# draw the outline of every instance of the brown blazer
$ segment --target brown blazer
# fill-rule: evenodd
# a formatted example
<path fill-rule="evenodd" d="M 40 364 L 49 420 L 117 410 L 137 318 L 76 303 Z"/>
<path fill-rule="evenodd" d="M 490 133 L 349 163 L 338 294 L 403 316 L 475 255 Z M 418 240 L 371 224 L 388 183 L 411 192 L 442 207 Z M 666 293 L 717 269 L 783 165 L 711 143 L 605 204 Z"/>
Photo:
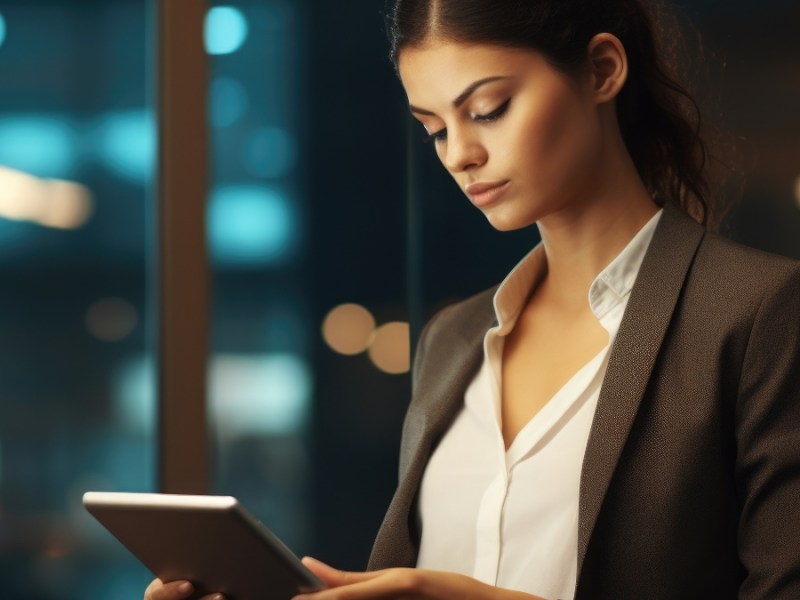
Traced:
<path fill-rule="evenodd" d="M 583 461 L 579 515 L 577 599 L 800 599 L 800 263 L 733 244 L 708 232 L 673 207 L 667 205 L 647 253 L 614 344 Z M 440 312 L 423 331 L 415 363 L 414 394 L 405 420 L 400 455 L 399 485 L 376 540 L 369 568 L 416 565 L 419 536 L 415 500 L 422 475 L 432 450 L 462 406 L 465 389 L 481 363 L 483 334 L 495 323 L 491 289 Z"/>

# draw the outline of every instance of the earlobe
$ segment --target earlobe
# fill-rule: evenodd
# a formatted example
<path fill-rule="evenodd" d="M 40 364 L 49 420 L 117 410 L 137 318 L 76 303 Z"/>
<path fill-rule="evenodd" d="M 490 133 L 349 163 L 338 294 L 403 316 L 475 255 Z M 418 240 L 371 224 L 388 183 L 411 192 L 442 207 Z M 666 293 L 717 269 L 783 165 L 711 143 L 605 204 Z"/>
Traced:
<path fill-rule="evenodd" d="M 627 77 L 628 69 L 627 54 L 620 40 L 611 33 L 598 33 L 588 43 L 588 60 L 593 79 L 595 99 L 597 103 L 604 103 L 613 100 L 623 87 Z"/>

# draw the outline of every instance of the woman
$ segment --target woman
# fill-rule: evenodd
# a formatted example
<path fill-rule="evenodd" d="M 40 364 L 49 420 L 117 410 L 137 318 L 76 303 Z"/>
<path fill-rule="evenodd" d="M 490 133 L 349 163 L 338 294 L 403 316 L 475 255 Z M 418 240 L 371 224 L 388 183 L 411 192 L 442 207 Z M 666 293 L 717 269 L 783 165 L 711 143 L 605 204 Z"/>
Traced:
<path fill-rule="evenodd" d="M 368 573 L 342 573 L 309 558 L 304 562 L 331 587 L 301 599 L 368 598 L 550 598 L 800 598 L 800 451 L 800 264 L 725 242 L 702 227 L 712 215 L 704 172 L 705 150 L 687 110 L 692 101 L 667 74 L 647 10 L 638 0 L 397 0 L 391 16 L 392 53 L 413 114 L 424 125 L 443 165 L 496 229 L 511 230 L 537 223 L 542 241 L 499 286 L 440 312 L 425 328 L 416 357 L 413 398 L 404 427 L 399 486 L 376 541 Z M 154 581 L 146 598 L 157 600 L 186 597 Z"/>

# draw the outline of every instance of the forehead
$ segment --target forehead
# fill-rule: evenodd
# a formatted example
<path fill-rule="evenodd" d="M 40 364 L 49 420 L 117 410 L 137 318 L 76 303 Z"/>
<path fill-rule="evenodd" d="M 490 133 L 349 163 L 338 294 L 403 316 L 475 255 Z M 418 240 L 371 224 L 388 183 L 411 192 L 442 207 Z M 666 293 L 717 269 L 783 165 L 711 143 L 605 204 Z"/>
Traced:
<path fill-rule="evenodd" d="M 402 49 L 398 57 L 398 71 L 410 103 L 419 106 L 432 102 L 451 101 L 475 81 L 494 76 L 518 76 L 543 67 L 547 63 L 540 53 L 531 50 L 487 45 L 435 40 L 420 45 Z"/>

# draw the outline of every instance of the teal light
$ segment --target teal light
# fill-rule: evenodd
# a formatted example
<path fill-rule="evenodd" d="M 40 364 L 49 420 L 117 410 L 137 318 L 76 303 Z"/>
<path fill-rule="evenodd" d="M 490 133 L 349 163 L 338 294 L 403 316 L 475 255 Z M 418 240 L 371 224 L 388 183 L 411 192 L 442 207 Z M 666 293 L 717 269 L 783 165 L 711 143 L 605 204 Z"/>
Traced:
<path fill-rule="evenodd" d="M 220 128 L 231 126 L 241 119 L 247 111 L 248 105 L 247 93 L 241 83 L 234 79 L 225 77 L 221 77 L 214 80 L 210 87 L 210 120 L 215 127 Z"/>
<path fill-rule="evenodd" d="M 57 115 L 39 114 L 28 114 L 8 115 L 0 120 L 0 164 L 41 177 L 69 178 L 75 166 L 76 152 L 76 136 L 73 126 L 65 119 Z"/>
<path fill-rule="evenodd" d="M 107 167 L 121 177 L 136 182 L 145 182 L 153 171 L 156 151 L 156 132 L 153 114 L 150 110 L 133 110 L 112 112 L 103 117 L 96 129 L 98 140 L 99 159 L 105 163 Z"/>
<path fill-rule="evenodd" d="M 266 127 L 255 130 L 247 139 L 244 147 L 245 157 L 245 165 L 249 172 L 257 177 L 270 178 L 276 178 L 287 175 L 295 164 L 297 151 L 294 139 L 285 129 L 277 127 Z"/>
<path fill-rule="evenodd" d="M 253 266 L 281 263 L 289 257 L 296 244 L 298 234 L 297 219 L 294 209 L 285 193 L 276 187 L 242 185 L 219 187 L 212 191 L 208 212 L 208 227 L 212 259 L 215 264 Z"/>
<path fill-rule="evenodd" d="M 206 15 L 204 36 L 206 49 L 209 54 L 216 55 L 230 54 L 238 50 L 243 44 L 247 37 L 248 31 L 248 24 L 246 18 L 239 9 L 229 6 L 218 6 L 210 9 Z"/>
<path fill-rule="evenodd" d="M 0 45 L 1 47 L 4 41 L 5 41 L 6 33 L 6 25 L 5 20 L 2 14 L 0 14 Z"/>
<path fill-rule="evenodd" d="M 289 353 L 267 353 L 263 354 L 219 354 L 212 356 L 210 367 L 210 391 L 212 416 L 220 434 L 227 436 L 238 436 L 297 433 L 303 429 L 309 416 L 311 391 L 311 373 L 307 362 L 299 356 Z"/>
<path fill-rule="evenodd" d="M 119 424 L 130 433 L 145 435 L 151 432 L 157 417 L 156 391 L 154 385 L 156 374 L 153 356 L 141 355 L 126 360 L 115 370 L 112 381 L 113 397 L 116 415 Z"/>

